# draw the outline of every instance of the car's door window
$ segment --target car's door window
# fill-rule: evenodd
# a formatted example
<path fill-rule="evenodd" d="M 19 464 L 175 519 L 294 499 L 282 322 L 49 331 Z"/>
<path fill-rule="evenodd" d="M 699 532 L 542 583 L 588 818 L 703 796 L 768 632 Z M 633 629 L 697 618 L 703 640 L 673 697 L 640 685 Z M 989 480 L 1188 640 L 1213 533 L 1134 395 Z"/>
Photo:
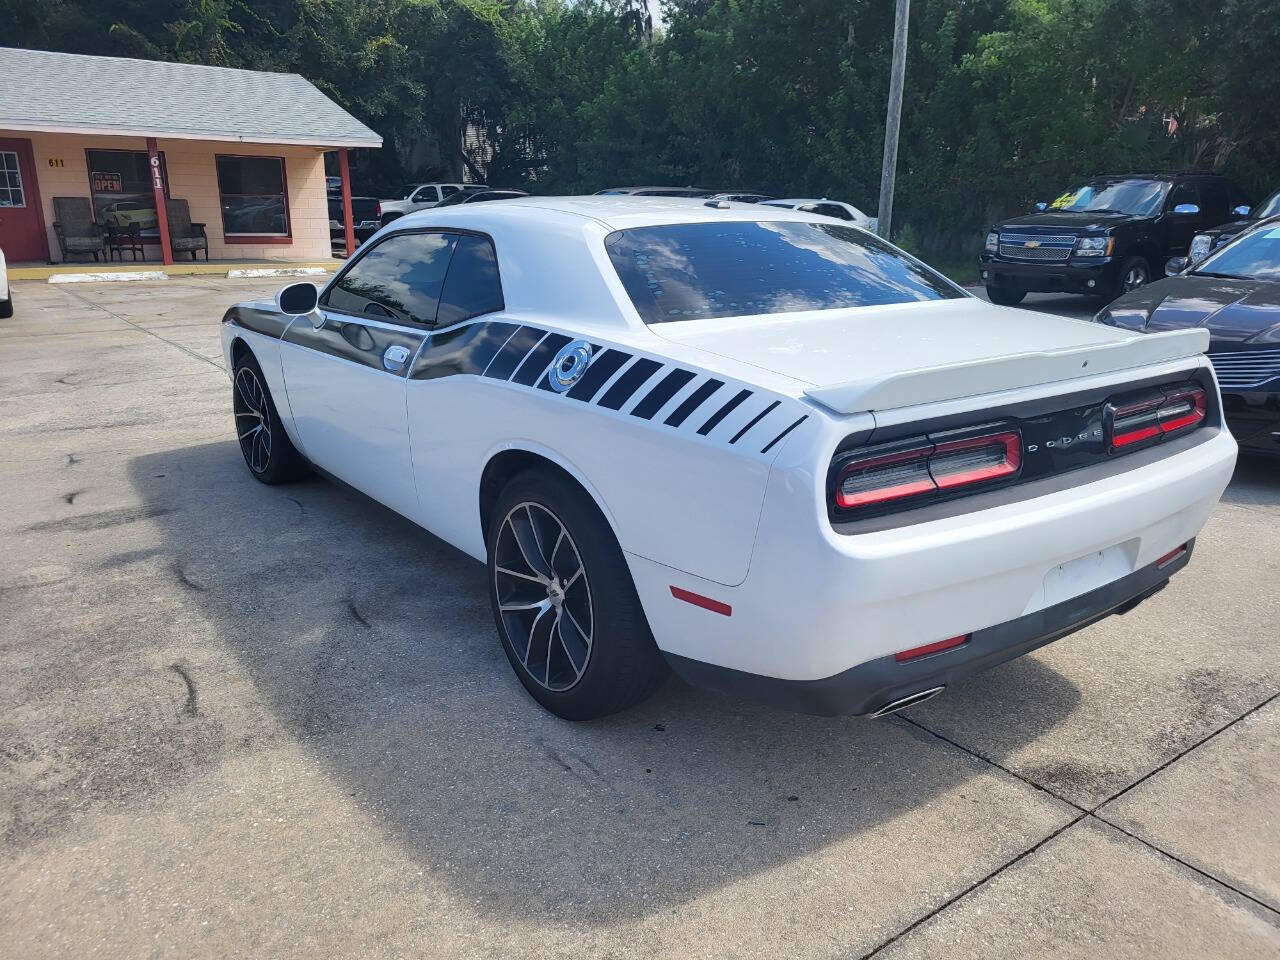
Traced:
<path fill-rule="evenodd" d="M 1167 209 L 1171 212 L 1175 210 L 1177 206 L 1184 204 L 1200 204 L 1199 191 L 1194 183 L 1184 182 L 1175 185 L 1170 192 L 1167 202 Z"/>
<path fill-rule="evenodd" d="M 325 296 L 325 306 L 345 314 L 429 327 L 435 323 L 441 291 L 457 237 L 442 233 L 393 234 L 368 251 L 329 288 Z"/>
<path fill-rule="evenodd" d="M 437 326 L 446 326 L 473 317 L 503 309 L 504 304 L 495 251 L 492 242 L 484 237 L 469 235 L 458 236 L 455 249 L 441 295 L 437 319 Z"/>
<path fill-rule="evenodd" d="M 1227 186 L 1224 181 L 1216 180 L 1205 180 L 1200 185 L 1200 193 L 1202 200 L 1202 208 L 1201 212 L 1216 224 L 1228 219 L 1230 210 Z"/>
<path fill-rule="evenodd" d="M 843 207 L 837 204 L 825 203 L 813 204 L 813 212 L 826 216 L 844 220 L 853 220 L 852 215 Z"/>
<path fill-rule="evenodd" d="M 444 185 L 440 187 L 442 197 L 448 197 L 458 192 L 460 188 L 455 185 Z"/>
<path fill-rule="evenodd" d="M 425 186 L 418 189 L 411 198 L 411 202 L 420 203 L 427 203 L 436 201 L 438 198 L 435 187 L 431 186 Z"/>

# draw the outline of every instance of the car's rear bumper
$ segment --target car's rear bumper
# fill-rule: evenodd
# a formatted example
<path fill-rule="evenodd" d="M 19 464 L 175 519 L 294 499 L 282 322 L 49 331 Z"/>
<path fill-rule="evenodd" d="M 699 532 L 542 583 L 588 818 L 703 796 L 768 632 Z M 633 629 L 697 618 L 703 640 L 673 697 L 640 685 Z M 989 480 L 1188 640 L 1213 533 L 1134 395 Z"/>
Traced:
<path fill-rule="evenodd" d="M 980 276 L 984 284 L 1031 292 L 1102 293 L 1113 290 L 1118 278 L 1120 264 L 1116 258 L 1100 258 L 1095 261 L 1076 258 L 1063 262 L 1035 263 L 1011 261 L 984 255 L 979 260 Z"/>
<path fill-rule="evenodd" d="M 1252 390 L 1236 392 L 1223 391 L 1224 411 L 1228 426 L 1242 451 L 1280 457 L 1280 387 L 1273 391 L 1261 390 Z"/>
<path fill-rule="evenodd" d="M 1017 494 L 1027 498 L 983 503 L 981 509 L 868 532 L 839 532 L 831 526 L 821 505 L 806 501 L 808 479 L 801 465 L 776 464 L 766 494 L 748 576 L 736 587 L 712 583 L 631 554 L 627 558 L 656 641 L 678 670 L 695 682 L 726 688 L 723 678 L 756 677 L 733 688 L 810 711 L 859 713 L 877 710 L 922 678 L 915 671 L 949 670 L 948 663 L 964 664 L 969 672 L 1012 657 L 1085 624 L 1151 589 L 1182 563 L 1150 574 L 1154 561 L 1195 538 L 1231 478 L 1237 446 L 1226 430 L 1206 428 L 1163 451 L 1154 448 L 1129 455 L 1125 470 L 1091 477 L 1084 471 Z M 959 651 L 885 674 L 896 654 L 965 634 L 975 636 Z M 720 612 L 682 601 L 672 588 L 707 597 L 720 604 Z"/>
<path fill-rule="evenodd" d="M 1163 588 L 1171 576 L 1187 565 L 1195 542 L 1191 540 L 1181 554 L 1161 565 L 1156 562 L 1082 595 L 1001 624 L 973 632 L 963 645 L 901 663 L 891 654 L 858 665 L 839 674 L 816 680 L 788 680 L 743 672 L 671 654 L 665 655 L 675 672 L 692 685 L 765 702 L 784 709 L 817 715 L 872 714 L 919 694 L 946 688 L 966 677 L 1022 655 L 1090 625 L 1112 614 L 1123 614 Z"/>

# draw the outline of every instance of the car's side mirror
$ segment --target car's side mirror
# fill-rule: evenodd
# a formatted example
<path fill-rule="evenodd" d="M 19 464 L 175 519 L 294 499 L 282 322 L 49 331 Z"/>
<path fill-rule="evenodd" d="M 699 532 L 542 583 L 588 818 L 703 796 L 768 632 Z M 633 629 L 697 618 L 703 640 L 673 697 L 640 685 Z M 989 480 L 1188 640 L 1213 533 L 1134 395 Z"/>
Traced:
<path fill-rule="evenodd" d="M 1172 212 L 1176 215 L 1194 215 L 1200 213 L 1200 208 L 1198 204 L 1192 203 L 1181 203 L 1174 207 Z"/>
<path fill-rule="evenodd" d="M 1047 203 L 1042 201 L 1036 203 L 1035 206 L 1036 210 L 1042 212 L 1047 209 Z"/>
<path fill-rule="evenodd" d="M 1238 205 L 1233 210 L 1233 214 L 1240 217 L 1247 217 L 1251 211 L 1251 207 L 1248 205 Z"/>
<path fill-rule="evenodd" d="M 1168 260 L 1165 266 L 1165 270 L 1166 276 L 1172 277 L 1181 274 L 1187 267 L 1189 263 L 1189 258 L 1185 257 L 1173 257 Z"/>
<path fill-rule="evenodd" d="M 275 305 L 281 313 L 293 316 L 308 316 L 313 326 L 318 327 L 323 325 L 324 321 L 323 315 L 318 309 L 319 290 L 314 283 L 300 282 L 284 287 L 275 295 Z"/>

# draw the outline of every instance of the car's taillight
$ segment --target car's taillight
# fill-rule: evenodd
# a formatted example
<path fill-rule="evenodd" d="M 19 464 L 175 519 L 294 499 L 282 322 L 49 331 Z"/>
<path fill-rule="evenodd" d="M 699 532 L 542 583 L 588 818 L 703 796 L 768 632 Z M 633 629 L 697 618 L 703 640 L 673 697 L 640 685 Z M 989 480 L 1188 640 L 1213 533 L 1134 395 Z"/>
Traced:
<path fill-rule="evenodd" d="M 843 511 L 891 505 L 969 486 L 1012 477 L 1018 473 L 1022 460 L 1020 431 L 1001 429 L 953 439 L 938 438 L 937 442 L 927 438 L 895 444 L 894 449 L 869 451 L 853 456 L 840 466 L 835 485 L 835 506 Z"/>
<path fill-rule="evenodd" d="M 381 219 L 382 213 L 381 203 L 379 201 L 376 205 L 376 215 L 377 219 Z"/>
<path fill-rule="evenodd" d="M 1205 391 L 1196 385 L 1172 388 L 1128 402 L 1110 404 L 1110 450 L 1114 453 L 1154 439 L 1193 428 L 1206 419 L 1207 401 Z"/>

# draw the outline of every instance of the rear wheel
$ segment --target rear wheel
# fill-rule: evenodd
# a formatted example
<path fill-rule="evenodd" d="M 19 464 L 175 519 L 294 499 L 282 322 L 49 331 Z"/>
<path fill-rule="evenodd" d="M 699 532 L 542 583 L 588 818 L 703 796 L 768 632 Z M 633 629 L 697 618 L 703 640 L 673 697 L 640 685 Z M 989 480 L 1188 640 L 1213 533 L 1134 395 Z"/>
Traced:
<path fill-rule="evenodd" d="M 1026 291 L 1011 287 L 1005 286 L 987 285 L 986 290 L 988 298 L 992 303 L 1000 305 L 1015 305 L 1021 302 L 1026 296 Z"/>
<path fill-rule="evenodd" d="M 12 292 L 6 300 L 0 300 L 0 319 L 7 319 L 12 317 L 14 313 Z"/>
<path fill-rule="evenodd" d="M 550 712 L 569 720 L 594 719 L 626 708 L 649 696 L 663 680 L 667 668 L 653 640 L 621 550 L 600 510 L 575 484 L 549 471 L 533 470 L 515 477 L 498 497 L 488 521 L 488 567 L 492 607 L 503 649 L 525 689 Z"/>
<path fill-rule="evenodd" d="M 306 471 L 306 463 L 286 435 L 260 367 L 252 355 L 246 352 L 237 363 L 233 372 L 233 407 L 237 438 L 246 463 L 255 479 L 267 484 L 276 484 L 295 479 Z"/>

